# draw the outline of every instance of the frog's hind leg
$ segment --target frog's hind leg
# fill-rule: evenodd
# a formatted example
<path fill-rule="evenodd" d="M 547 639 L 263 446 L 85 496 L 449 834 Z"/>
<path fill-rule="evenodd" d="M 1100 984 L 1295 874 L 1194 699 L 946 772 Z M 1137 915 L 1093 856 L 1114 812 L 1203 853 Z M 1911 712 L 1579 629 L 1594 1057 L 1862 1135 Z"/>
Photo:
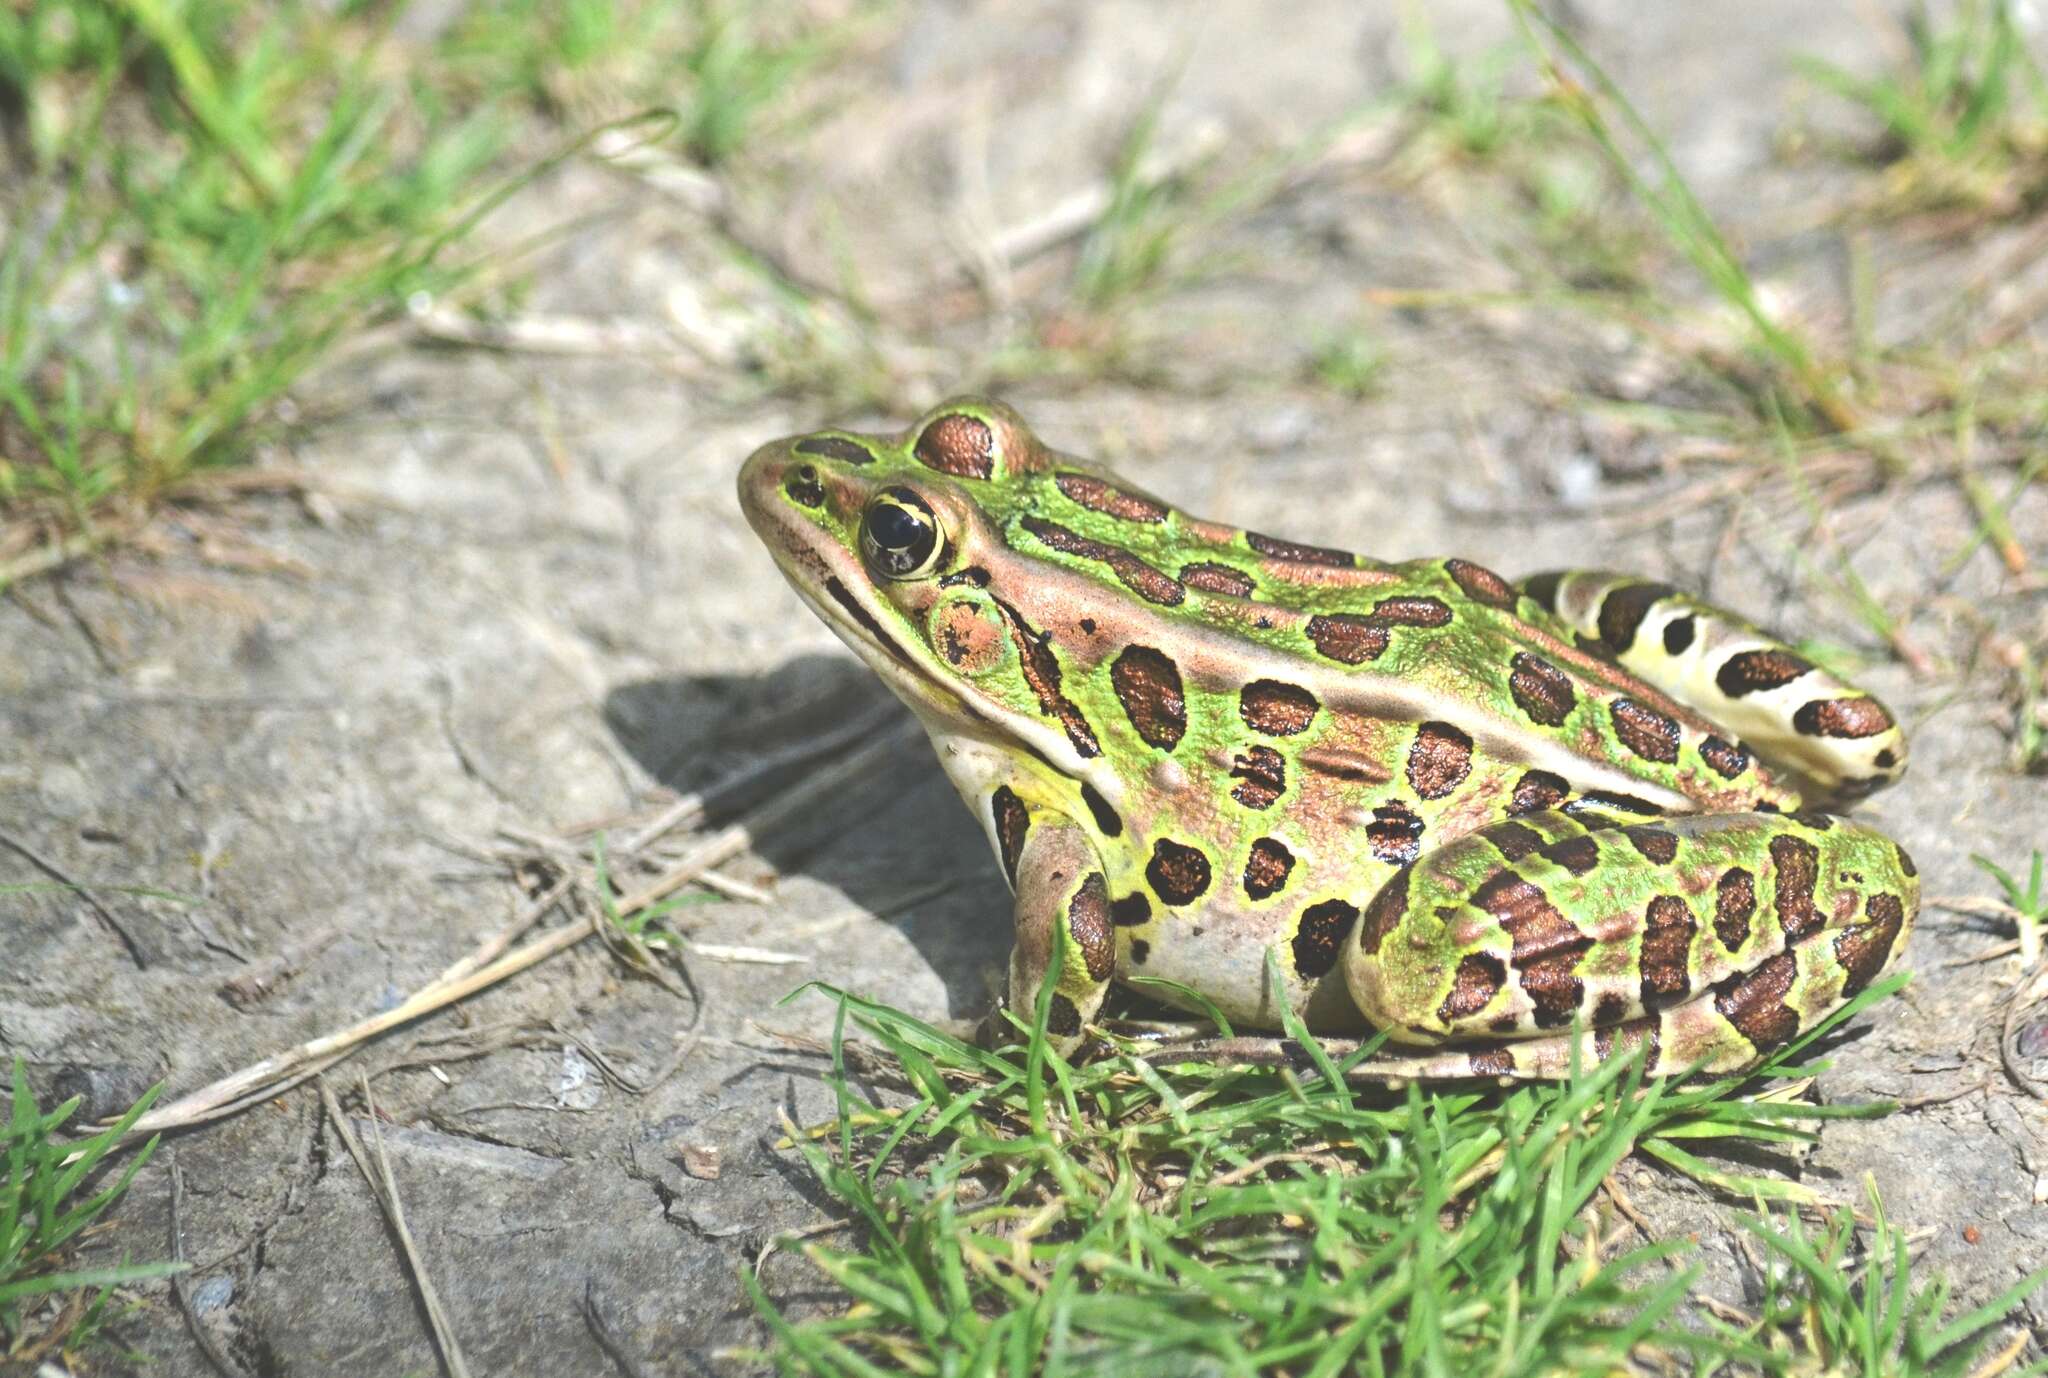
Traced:
<path fill-rule="evenodd" d="M 1878 977 L 1902 949 L 1918 906 L 1919 885 L 1910 857 L 1882 834 L 1850 821 L 1818 814 L 1737 813 L 1689 815 L 1623 828 L 1547 811 L 1479 830 L 1411 862 L 1376 894 L 1345 944 L 1346 984 L 1363 1014 L 1409 1054 L 1418 1075 L 1563 1076 L 1571 1070 L 1575 1021 L 1582 1065 L 1644 1041 L 1653 1072 L 1742 1068 L 1816 1023 Z"/>
<path fill-rule="evenodd" d="M 1578 633 L 1582 645 L 1611 659 L 1676 700 L 1729 727 L 1770 758 L 1791 766 L 1828 794 L 1860 795 L 1893 782 L 1903 770 L 1907 754 L 1904 736 L 1890 712 L 1870 694 L 1832 676 L 1744 619 L 1667 585 L 1612 573 L 1566 570 L 1523 580 L 1522 591 Z"/>
<path fill-rule="evenodd" d="M 1052 810 L 1030 805 L 1006 787 L 997 789 L 990 802 L 998 853 L 1015 894 L 1015 937 L 1008 968 L 1005 1008 L 1029 1026 L 1035 1015 L 1039 995 L 1050 972 L 1055 980 L 1046 1027 L 1051 1042 L 1064 1053 L 1079 1045 L 1083 1027 L 1101 1005 L 1116 969 L 1116 942 L 1110 897 L 1098 854 L 1086 829 Z M 1011 1041 L 1016 1031 L 996 1017 L 985 1028 L 993 1042 Z M 1062 958 L 1057 972 L 1051 973 L 1056 953 Z"/>

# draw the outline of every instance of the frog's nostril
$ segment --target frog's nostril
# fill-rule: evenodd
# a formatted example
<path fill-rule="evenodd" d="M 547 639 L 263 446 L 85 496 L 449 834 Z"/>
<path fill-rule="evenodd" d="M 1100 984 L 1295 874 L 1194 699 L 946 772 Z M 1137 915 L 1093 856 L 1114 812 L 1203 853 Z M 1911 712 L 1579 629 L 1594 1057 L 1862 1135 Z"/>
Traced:
<path fill-rule="evenodd" d="M 785 479 L 782 488 L 791 500 L 807 507 L 823 507 L 826 495 L 815 468 L 809 465 L 802 465 L 791 471 Z"/>

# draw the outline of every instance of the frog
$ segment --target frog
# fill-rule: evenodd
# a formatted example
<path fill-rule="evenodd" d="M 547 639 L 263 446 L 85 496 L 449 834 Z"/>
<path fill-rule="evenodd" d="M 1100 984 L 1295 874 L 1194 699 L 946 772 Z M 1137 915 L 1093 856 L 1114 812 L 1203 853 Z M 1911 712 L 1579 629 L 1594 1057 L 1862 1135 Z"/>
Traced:
<path fill-rule="evenodd" d="M 798 596 L 917 715 L 959 796 L 979 821 L 1015 902 L 1002 1005 L 1013 1033 L 1037 1016 L 1062 1055 L 1082 1047 L 1116 984 L 1224 1026 L 1207 1047 L 1241 1051 L 1253 1031 L 1296 1030 L 1369 1050 L 1393 1077 L 1546 1079 L 1629 1054 L 1651 1075 L 1740 1072 L 1813 1027 L 1886 973 L 1904 948 L 1919 906 L 1917 868 L 1899 843 L 1839 811 L 1903 773 L 1905 732 L 1882 702 L 1736 614 L 1659 580 L 1584 568 L 1509 579 L 1468 558 L 1381 560 L 1199 518 L 1095 463 L 1054 450 L 1003 402 L 966 395 L 940 403 L 899 434 L 823 429 L 766 443 L 744 460 L 737 483 L 744 516 Z"/>

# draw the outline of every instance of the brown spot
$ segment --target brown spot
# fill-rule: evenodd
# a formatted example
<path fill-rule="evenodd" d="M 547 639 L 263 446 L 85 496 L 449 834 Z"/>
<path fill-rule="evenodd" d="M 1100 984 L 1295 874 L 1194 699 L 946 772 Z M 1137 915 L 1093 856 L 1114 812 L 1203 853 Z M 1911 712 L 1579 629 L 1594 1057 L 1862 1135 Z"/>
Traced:
<path fill-rule="evenodd" d="M 1438 1019 L 1450 1023 L 1477 1015 L 1498 995 L 1506 980 L 1506 965 L 1499 956 L 1487 952 L 1474 952 L 1463 957 L 1456 968 L 1452 987 L 1437 1010 Z"/>
<path fill-rule="evenodd" d="M 1576 703 L 1576 693 L 1568 676 L 1548 661 L 1525 652 L 1517 652 L 1511 661 L 1510 691 L 1515 702 L 1531 720 L 1546 726 L 1560 726 Z"/>
<path fill-rule="evenodd" d="M 1819 852 L 1814 845 L 1790 834 L 1780 834 L 1772 839 L 1769 847 L 1775 870 L 1775 908 L 1781 926 L 1788 940 L 1796 939 L 1822 926 L 1825 920 L 1815 902 L 1815 891 L 1819 874 Z"/>
<path fill-rule="evenodd" d="M 1150 920 L 1151 906 L 1143 893 L 1135 891 L 1114 901 L 1110 907 L 1110 915 L 1113 925 L 1121 927 L 1141 926 Z"/>
<path fill-rule="evenodd" d="M 1380 600 L 1375 606 L 1372 616 L 1383 622 L 1397 625 L 1439 628 L 1451 622 L 1454 617 L 1451 608 L 1439 598 L 1425 596 L 1404 596 Z"/>
<path fill-rule="evenodd" d="M 1101 981 L 1109 979 L 1114 972 L 1114 942 L 1110 908 L 1105 880 L 1102 872 L 1093 872 L 1086 877 L 1070 902 L 1068 910 L 1068 931 L 1082 957 L 1090 980 Z"/>
<path fill-rule="evenodd" d="M 1245 685 L 1240 693 L 1240 711 L 1243 721 L 1253 730 L 1267 735 L 1290 736 L 1299 734 L 1310 726 L 1319 708 L 1318 700 L 1308 691 L 1298 686 L 1263 678 Z"/>
<path fill-rule="evenodd" d="M 1055 1036 L 1070 1037 L 1081 1033 L 1082 1023 L 1078 1009 L 1070 998 L 1060 993 L 1056 993 L 1051 997 L 1048 1014 L 1047 1032 Z"/>
<path fill-rule="evenodd" d="M 1343 941 L 1359 917 L 1359 909 L 1340 899 L 1330 899 L 1310 906 L 1303 911 L 1292 945 L 1295 968 L 1300 977 L 1310 979 L 1319 978 L 1329 973 L 1336 965 Z"/>
<path fill-rule="evenodd" d="M 838 460 L 842 462 L 859 465 L 871 463 L 874 457 L 866 447 L 852 440 L 835 436 L 812 436 L 798 441 L 793 447 L 795 452 Z"/>
<path fill-rule="evenodd" d="M 1242 598 L 1251 598 L 1256 586 L 1251 576 L 1231 566 L 1215 562 L 1201 561 L 1182 566 L 1180 577 L 1185 585 L 1208 592 Z"/>
<path fill-rule="evenodd" d="M 1349 568 L 1355 566 L 1355 557 L 1349 552 L 1337 549 L 1298 543 L 1247 531 L 1244 538 L 1251 549 L 1270 558 L 1304 564 Z"/>
<path fill-rule="evenodd" d="M 1573 875 L 1583 876 L 1589 873 L 1597 866 L 1599 858 L 1598 843 L 1592 835 L 1580 835 L 1554 841 L 1539 848 L 1536 854 L 1562 867 Z"/>
<path fill-rule="evenodd" d="M 1284 789 L 1285 760 L 1276 750 L 1256 744 L 1245 754 L 1235 756 L 1230 774 L 1240 782 L 1232 790 L 1232 798 L 1252 809 L 1266 809 L 1275 802 Z"/>
<path fill-rule="evenodd" d="M 1776 689 L 1812 671 L 1815 667 L 1810 662 L 1785 650 L 1768 649 L 1740 652 L 1732 655 L 1716 674 L 1716 686 L 1728 697 L 1739 698 L 1751 693 Z"/>
<path fill-rule="evenodd" d="M 784 491 L 793 501 L 808 507 L 822 507 L 825 501 L 825 490 L 813 466 L 805 465 L 794 468 L 784 482 Z"/>
<path fill-rule="evenodd" d="M 1131 961 L 1134 966 L 1142 966 L 1149 960 L 1150 943 L 1142 939 L 1133 939 L 1129 946 L 1129 950 Z"/>
<path fill-rule="evenodd" d="M 1622 833 L 1645 859 L 1659 865 L 1669 864 L 1675 859 L 1679 843 L 1676 835 L 1664 829 L 1641 825 L 1624 828 Z"/>
<path fill-rule="evenodd" d="M 943 606 L 933 619 L 934 640 L 941 654 L 950 665 L 967 673 L 979 673 L 991 667 L 1000 655 L 1002 641 L 1001 628 L 976 605 L 954 600 Z"/>
<path fill-rule="evenodd" d="M 1595 1030 L 1594 1044 L 1596 1057 L 1604 1062 L 1610 1056 L 1618 1041 L 1626 1050 L 1647 1045 L 1643 1060 L 1643 1069 L 1646 1074 L 1656 1070 L 1661 1052 L 1657 1021 L 1653 1018 L 1632 1020 Z"/>
<path fill-rule="evenodd" d="M 1610 992 L 1599 999 L 1589 1021 L 1607 1032 L 1611 1036 L 1612 1027 L 1627 1017 L 1630 1005 L 1624 997 Z M 1597 1052 L 1604 1058 L 1607 1048 L 1597 1048 Z"/>
<path fill-rule="evenodd" d="M 1007 785 L 997 787 L 991 797 L 991 806 L 1001 861 L 1013 890 L 1016 882 L 1017 867 L 1030 825 L 1028 810 L 1019 797 Z"/>
<path fill-rule="evenodd" d="M 1791 820 L 1814 831 L 1823 832 L 1830 831 L 1835 822 L 1829 815 L 1814 810 L 1800 809 L 1786 815 Z"/>
<path fill-rule="evenodd" d="M 1716 987 L 1715 1008 L 1761 1053 L 1796 1034 L 1799 1026 L 1798 1014 L 1782 1002 L 1793 984 L 1797 969 L 1796 957 L 1790 952 L 1781 952 L 1751 971 L 1734 976 Z"/>
<path fill-rule="evenodd" d="M 1724 948 L 1732 954 L 1742 947 L 1748 939 L 1756 905 L 1754 877 L 1747 870 L 1737 867 L 1724 872 L 1718 881 L 1714 922 L 1715 933 Z"/>
<path fill-rule="evenodd" d="M 1146 868 L 1147 880 L 1161 900 L 1168 905 L 1182 906 L 1192 903 L 1208 890 L 1211 878 L 1209 860 L 1200 850 L 1168 839 L 1161 839 L 1155 842 L 1151 859 Z"/>
<path fill-rule="evenodd" d="M 1569 1024 L 1585 995 L 1583 981 L 1572 973 L 1592 941 L 1555 908 L 1541 889 L 1510 872 L 1499 872 L 1477 889 L 1470 902 L 1494 916 L 1513 937 L 1512 962 L 1534 1006 L 1537 1027 L 1550 1028 Z"/>
<path fill-rule="evenodd" d="M 1514 787 L 1509 810 L 1510 816 L 1523 816 L 1531 813 L 1555 809 L 1563 802 L 1569 791 L 1568 783 L 1561 777 L 1548 771 L 1532 770 L 1523 775 Z"/>
<path fill-rule="evenodd" d="M 1504 1015 L 1489 1021 L 1488 1028 L 1491 1033 L 1504 1036 L 1516 1034 L 1522 1030 L 1521 1020 L 1516 1015 Z"/>
<path fill-rule="evenodd" d="M 1038 700 L 1042 714 L 1059 719 L 1075 751 L 1084 758 L 1100 755 L 1100 747 L 1082 711 L 1061 692 L 1061 666 L 1047 638 L 1033 630 L 1018 611 L 998 598 L 996 604 L 1008 622 L 1018 649 L 1024 678 Z"/>
<path fill-rule="evenodd" d="M 1510 864 L 1518 862 L 1542 846 L 1542 836 L 1524 825 L 1512 823 L 1505 823 L 1486 829 L 1484 835 L 1500 852 Z"/>
<path fill-rule="evenodd" d="M 1903 847 L 1894 844 L 1896 854 L 1899 867 L 1902 873 L 1909 878 L 1917 876 L 1917 868 L 1913 860 Z"/>
<path fill-rule="evenodd" d="M 1655 603 L 1677 592 L 1673 587 L 1662 583 L 1645 582 L 1625 585 L 1610 592 L 1603 600 L 1597 616 L 1597 629 L 1606 649 L 1615 656 L 1623 655 L 1632 647 L 1643 619 Z"/>
<path fill-rule="evenodd" d="M 1689 614 L 1672 619 L 1665 624 L 1662 633 L 1662 639 L 1666 653 L 1672 656 L 1678 656 L 1691 647 L 1696 637 L 1696 617 Z"/>
<path fill-rule="evenodd" d="M 1424 822 L 1404 802 L 1397 800 L 1389 804 L 1374 809 L 1374 821 L 1365 828 L 1374 858 L 1388 863 L 1404 865 L 1416 859 L 1420 852 L 1420 839 L 1424 830 Z"/>
<path fill-rule="evenodd" d="M 1377 954 L 1386 937 L 1399 925 L 1407 909 L 1409 870 L 1403 869 L 1386 882 L 1368 905 L 1361 933 L 1361 950 L 1368 955 Z"/>
<path fill-rule="evenodd" d="M 1084 536 L 1058 524 L 1027 515 L 1020 523 L 1050 549 L 1107 565 L 1123 584 L 1150 602 L 1163 606 L 1177 606 L 1185 599 L 1185 589 L 1179 581 L 1148 564 L 1130 551 Z"/>
<path fill-rule="evenodd" d="M 1505 1047 L 1472 1052 L 1469 1056 L 1469 1065 L 1472 1073 L 1477 1076 L 1502 1076 L 1512 1074 L 1515 1068 L 1513 1053 Z"/>
<path fill-rule="evenodd" d="M 1844 998 L 1857 994 L 1881 973 L 1905 923 L 1904 905 L 1897 895 L 1882 892 L 1870 895 L 1866 905 L 1867 922 L 1847 928 L 1836 937 L 1833 945 L 1836 956 L 1848 973 L 1842 992 Z"/>
<path fill-rule="evenodd" d="M 1710 735 L 1703 739 L 1699 745 L 1699 753 L 1709 766 L 1725 779 L 1735 779 L 1749 768 L 1751 759 L 1749 753 L 1741 747 Z"/>
<path fill-rule="evenodd" d="M 1610 711 L 1617 736 L 1630 751 L 1642 758 L 1664 764 L 1673 764 L 1677 761 L 1681 730 L 1676 720 L 1627 698 L 1617 698 L 1611 704 Z"/>
<path fill-rule="evenodd" d="M 1147 646 L 1133 645 L 1124 648 L 1110 668 L 1112 687 L 1136 733 L 1150 746 L 1170 751 L 1177 746 L 1186 729 L 1186 706 L 1182 682 L 1175 662 L 1160 651 Z"/>
<path fill-rule="evenodd" d="M 1471 737 L 1457 727 L 1441 722 L 1425 722 L 1418 730 L 1407 759 L 1407 778 L 1421 799 L 1434 800 L 1449 794 L 1467 777 L 1471 768 L 1473 745 Z"/>
<path fill-rule="evenodd" d="M 1841 739 L 1861 739 L 1881 734 L 1894 726 L 1894 721 L 1888 711 L 1875 699 L 1863 697 L 1811 701 L 1801 706 L 1794 714 L 1793 723 L 1796 730 L 1804 735 Z"/>
<path fill-rule="evenodd" d="M 1511 609 L 1515 601 L 1515 593 L 1512 587 L 1504 578 L 1488 568 L 1465 560 L 1453 558 L 1445 561 L 1445 570 L 1467 595 L 1476 601 L 1503 609 Z"/>
<path fill-rule="evenodd" d="M 1656 1010 L 1682 999 L 1690 993 L 1691 946 L 1699 927 L 1687 903 L 1677 895 L 1659 895 L 1649 900 L 1641 946 L 1641 998 L 1645 1009 Z"/>
<path fill-rule="evenodd" d="M 1118 838 L 1123 832 L 1122 820 L 1109 803 L 1091 784 L 1084 782 L 1080 786 L 1080 795 L 1100 832 L 1107 838 Z"/>
<path fill-rule="evenodd" d="M 1268 898 L 1283 888 L 1294 863 L 1292 852 L 1276 838 L 1262 837 L 1252 843 L 1242 879 L 1243 888 L 1249 897 L 1256 900 Z"/>
<path fill-rule="evenodd" d="M 1356 665 L 1375 659 L 1385 651 L 1389 643 L 1389 633 L 1385 625 L 1368 617 L 1344 613 L 1311 616 L 1306 627 L 1307 636 L 1322 655 L 1342 663 Z"/>
<path fill-rule="evenodd" d="M 1054 481 L 1060 492 L 1082 507 L 1127 521 L 1146 523 L 1159 523 L 1165 520 L 1170 510 L 1167 506 L 1153 499 L 1131 492 L 1092 475 L 1069 471 L 1056 473 Z"/>
<path fill-rule="evenodd" d="M 958 412 L 935 418 L 921 433 L 914 447 L 915 457 L 929 468 L 961 478 L 987 479 L 993 473 L 994 439 L 990 426 L 978 419 Z"/>

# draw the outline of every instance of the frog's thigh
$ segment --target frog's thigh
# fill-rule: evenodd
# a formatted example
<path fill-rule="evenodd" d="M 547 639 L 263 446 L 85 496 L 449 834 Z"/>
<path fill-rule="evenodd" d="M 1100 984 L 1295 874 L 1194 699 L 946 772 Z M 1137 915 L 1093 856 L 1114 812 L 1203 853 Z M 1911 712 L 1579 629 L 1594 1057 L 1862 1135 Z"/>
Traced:
<path fill-rule="evenodd" d="M 1566 570 L 1525 579 L 1523 590 L 1626 669 L 1683 704 L 1724 725 L 1771 758 L 1792 765 L 1825 790 L 1860 794 L 1892 782 L 1903 770 L 1907 754 L 1904 735 L 1887 709 L 1868 693 L 1821 670 L 1779 640 L 1732 613 L 1664 584 L 1611 573 Z"/>
<path fill-rule="evenodd" d="M 1684 816 L 1636 826 L 1592 830 L 1562 813 L 1541 813 L 1481 830 L 1420 858 L 1390 880 L 1367 908 L 1345 949 L 1347 985 L 1363 1013 L 1398 1042 L 1427 1045 L 1451 1040 L 1548 1038 L 1564 1051 L 1571 1023 L 1656 1039 L 1672 1071 L 1705 1057 L 1718 1066 L 1740 1065 L 1811 1025 L 1878 976 L 1901 948 L 1918 906 L 1919 886 L 1911 860 L 1893 841 L 1860 824 L 1816 814 L 1734 813 Z"/>
<path fill-rule="evenodd" d="M 1015 866 L 1015 940 L 1008 966 L 1007 1006 L 1028 1023 L 1035 1013 L 1038 995 L 1058 952 L 1062 957 L 1048 1018 L 1048 1032 L 1062 1049 L 1072 1047 L 1104 998 L 1115 968 L 1115 941 L 1107 884 L 1099 857 L 1086 830 L 1055 814 L 1033 810 Z"/>

